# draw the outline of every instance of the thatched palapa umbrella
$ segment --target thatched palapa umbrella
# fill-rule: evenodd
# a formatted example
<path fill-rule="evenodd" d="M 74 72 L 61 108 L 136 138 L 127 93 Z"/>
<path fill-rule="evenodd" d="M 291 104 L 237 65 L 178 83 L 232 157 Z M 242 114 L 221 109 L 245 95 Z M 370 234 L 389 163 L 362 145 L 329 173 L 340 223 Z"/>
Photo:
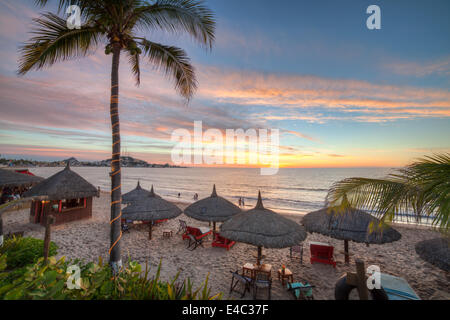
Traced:
<path fill-rule="evenodd" d="M 343 205 L 348 208 L 343 210 L 336 207 L 330 208 L 326 208 L 306 214 L 303 218 L 302 222 L 308 232 L 314 233 L 315 232 L 337 239 L 344 240 L 345 263 L 349 263 L 349 258 L 348 241 L 352 241 L 360 243 L 373 244 L 379 244 L 388 243 L 399 240 L 402 236 L 399 232 L 385 224 L 380 224 L 380 220 L 363 211 Z M 381 229 L 371 231 L 371 226 L 381 227 Z M 342 200 L 348 203 L 347 199 Z"/>
<path fill-rule="evenodd" d="M 213 222 L 213 227 L 214 233 L 216 230 L 216 222 L 223 222 L 227 220 L 232 217 L 232 216 L 241 212 L 240 208 L 224 198 L 217 195 L 215 186 L 214 184 L 213 189 L 211 196 L 200 200 L 188 206 L 184 211 L 186 215 L 197 220 L 204 221 Z"/>
<path fill-rule="evenodd" d="M 436 238 L 419 242 L 416 244 L 415 249 L 418 255 L 424 260 L 436 266 L 445 271 L 450 272 L 450 239 L 443 237 L 445 238 Z"/>
<path fill-rule="evenodd" d="M 122 210 L 123 215 L 122 216 L 124 219 L 136 221 L 149 221 L 149 238 L 151 241 L 152 233 L 152 222 L 158 220 L 167 219 L 171 219 L 175 218 L 181 214 L 182 210 L 177 206 L 155 194 L 152 186 L 149 196 L 141 198 L 140 201 L 132 203 Z"/>
<path fill-rule="evenodd" d="M 122 196 L 122 203 L 125 204 L 130 204 L 134 202 L 138 202 L 143 198 L 150 196 L 151 192 L 145 189 L 140 186 L 140 182 L 138 181 L 136 188 L 129 192 L 123 195 Z"/>
<path fill-rule="evenodd" d="M 42 181 L 43 178 L 32 175 L 25 174 L 16 172 L 12 170 L 4 169 L 0 169 L 0 197 L 2 194 L 4 188 L 16 188 L 14 187 L 25 188 L 34 185 Z M 19 204 L 17 203 L 25 201 L 24 199 L 20 199 L 10 203 L 2 205 L 0 208 L 0 247 L 3 243 L 3 228 L 2 213 L 10 206 L 14 203 Z"/>
<path fill-rule="evenodd" d="M 44 180 L 42 177 L 35 176 L 16 172 L 12 170 L 4 169 L 0 169 L 0 189 L 8 187 L 28 187 L 36 184 Z"/>
<path fill-rule="evenodd" d="M 306 231 L 302 226 L 293 221 L 278 214 L 271 210 L 264 208 L 260 192 L 259 191 L 257 204 L 254 209 L 244 212 L 235 215 L 225 222 L 220 227 L 222 236 L 235 241 L 242 242 L 254 245 L 258 247 L 257 265 L 260 265 L 262 247 L 269 248 L 284 248 L 293 246 L 298 244 L 306 239 Z"/>

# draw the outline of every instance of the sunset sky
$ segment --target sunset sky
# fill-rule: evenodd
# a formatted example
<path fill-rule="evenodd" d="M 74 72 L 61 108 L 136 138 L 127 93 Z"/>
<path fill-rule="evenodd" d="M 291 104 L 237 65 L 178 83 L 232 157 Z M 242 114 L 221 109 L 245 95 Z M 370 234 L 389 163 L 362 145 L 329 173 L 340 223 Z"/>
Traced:
<path fill-rule="evenodd" d="M 171 162 L 172 132 L 179 127 L 193 131 L 194 121 L 203 121 L 203 129 L 280 129 L 280 165 L 292 167 L 319 167 L 402 166 L 421 156 L 435 152 L 450 152 L 450 1 L 364 1 L 311 1 L 211 0 L 205 2 L 215 12 L 217 21 L 216 42 L 211 52 L 203 50 L 185 34 L 175 35 L 153 32 L 146 35 L 151 40 L 185 48 L 196 69 L 199 84 L 197 93 L 188 106 L 174 90 L 172 82 L 149 64 L 141 63 L 141 86 L 135 87 L 126 56 L 120 61 L 120 115 L 122 135 L 122 151 L 128 155 L 154 163 Z M 46 160 L 61 160 L 72 156 L 82 160 L 101 160 L 111 157 L 111 136 L 109 106 L 111 56 L 105 56 L 103 47 L 87 58 L 56 64 L 50 69 L 32 72 L 22 77 L 17 76 L 18 46 L 29 38 L 31 19 L 45 10 L 32 6 L 34 1 L 0 0 L 0 157 Z M 382 30 L 368 30 L 366 26 L 366 7 L 375 3 L 381 7 Z M 50 5 L 45 11 L 57 12 Z"/>

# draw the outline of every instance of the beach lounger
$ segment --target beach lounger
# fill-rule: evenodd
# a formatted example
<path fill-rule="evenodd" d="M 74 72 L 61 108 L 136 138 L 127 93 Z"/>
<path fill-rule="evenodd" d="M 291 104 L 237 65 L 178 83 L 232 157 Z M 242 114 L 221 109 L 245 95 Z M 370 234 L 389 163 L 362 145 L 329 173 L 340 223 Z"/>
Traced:
<path fill-rule="evenodd" d="M 242 275 L 239 274 L 238 271 L 232 272 L 234 271 L 230 271 L 232 274 L 232 279 L 230 289 L 230 294 L 234 291 L 241 293 L 241 298 L 243 298 L 244 297 L 246 292 L 250 292 L 250 290 L 252 283 L 252 279 L 246 276 Z M 243 292 L 240 292 L 236 290 L 235 289 L 238 284 L 242 284 L 243 288 L 244 286 Z"/>
<path fill-rule="evenodd" d="M 313 286 L 306 282 L 304 284 L 301 282 L 296 282 L 292 283 L 287 283 L 287 287 L 288 291 L 292 292 L 292 293 L 297 300 L 312 300 L 314 299 L 313 295 L 312 290 L 315 286 Z"/>
<path fill-rule="evenodd" d="M 196 238 L 196 237 L 191 234 L 188 234 L 189 243 L 188 244 L 187 249 L 191 250 L 191 251 L 195 250 L 198 246 L 203 246 L 203 238 L 197 239 Z"/>
<path fill-rule="evenodd" d="M 186 226 L 186 232 L 185 232 L 182 237 L 184 241 L 184 239 L 189 239 L 189 235 L 193 235 L 197 240 L 207 237 L 208 235 L 212 233 L 212 231 L 208 228 L 199 228 Z"/>
<path fill-rule="evenodd" d="M 405 279 L 387 274 L 384 273 L 380 273 L 381 286 L 386 293 L 389 300 L 421 300 L 417 294 L 411 287 Z"/>
<path fill-rule="evenodd" d="M 256 299 L 257 297 L 257 293 L 258 289 L 267 289 L 268 291 L 268 300 L 272 299 L 271 298 L 271 297 L 272 277 L 266 272 L 260 272 L 256 271 L 255 278 L 253 282 L 253 298 Z"/>
<path fill-rule="evenodd" d="M 227 249 L 228 251 L 236 242 L 226 238 L 222 237 L 219 233 L 215 233 L 215 236 L 213 241 L 212 244 L 213 247 L 222 247 Z"/>
<path fill-rule="evenodd" d="M 294 246 L 290 247 L 290 253 L 289 257 L 292 259 L 293 258 L 299 258 L 300 260 L 300 264 L 304 263 L 303 262 L 303 244 L 300 245 L 296 246 Z M 297 254 L 298 254 L 298 256 L 294 255 Z"/>
<path fill-rule="evenodd" d="M 331 266 L 336 267 L 336 263 L 334 260 L 333 254 L 334 250 L 334 247 L 326 244 L 314 242 L 310 242 L 310 251 L 311 253 L 310 262 L 312 265 L 315 261 L 316 262 L 333 265 Z"/>

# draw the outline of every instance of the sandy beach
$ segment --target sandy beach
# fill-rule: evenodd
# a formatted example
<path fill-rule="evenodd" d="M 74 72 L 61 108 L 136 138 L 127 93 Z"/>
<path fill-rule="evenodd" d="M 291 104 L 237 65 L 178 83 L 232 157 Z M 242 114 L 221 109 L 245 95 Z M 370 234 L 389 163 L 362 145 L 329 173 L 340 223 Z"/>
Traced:
<path fill-rule="evenodd" d="M 196 221 L 182 214 L 179 218 L 162 223 L 154 227 L 152 240 L 148 241 L 148 227 L 141 225 L 131 225 L 129 234 L 124 232 L 121 243 L 123 260 L 130 258 L 144 264 L 148 261 L 153 274 L 161 258 L 162 262 L 162 278 L 170 280 L 179 270 L 181 278 L 190 277 L 198 287 L 205 279 L 206 275 L 210 272 L 209 281 L 212 293 L 224 292 L 223 299 L 239 299 L 241 295 L 235 292 L 230 295 L 231 270 L 240 270 L 246 262 L 255 262 L 256 247 L 239 242 L 229 250 L 211 247 L 212 235 L 205 241 L 204 246 L 192 251 L 186 249 L 187 241 L 183 241 L 180 234 L 176 234 L 179 224 L 178 219 L 182 219 L 192 226 L 208 226 L 207 222 Z M 364 260 L 367 265 L 379 265 L 382 272 L 405 278 L 422 299 L 450 299 L 450 274 L 420 259 L 413 248 L 418 241 L 438 237 L 437 232 L 421 227 L 396 225 L 397 230 L 403 235 L 400 241 L 383 245 L 367 245 L 350 242 L 350 252 L 356 257 Z M 344 242 L 316 234 L 309 234 L 304 243 L 303 265 L 296 259 L 289 258 L 289 249 L 263 249 L 264 263 L 273 265 L 272 274 L 273 280 L 272 299 L 293 299 L 292 295 L 278 282 L 276 271 L 284 263 L 294 274 L 294 281 L 306 281 L 314 285 L 314 299 L 334 299 L 334 286 L 339 277 L 346 272 L 356 270 L 352 258 L 350 265 L 344 265 L 343 246 Z M 58 246 L 58 257 L 63 256 L 74 259 L 78 258 L 88 261 L 97 261 L 100 256 L 106 261 L 108 260 L 110 199 L 108 193 L 102 193 L 99 198 L 94 198 L 93 218 L 87 220 L 79 221 L 53 227 L 52 232 L 52 239 Z M 4 233 L 24 231 L 26 236 L 44 239 L 44 227 L 29 222 L 29 209 L 4 213 Z M 329 265 L 317 264 L 311 265 L 309 261 L 310 255 L 308 241 L 317 241 L 329 243 L 335 247 L 336 269 Z M 170 238 L 162 238 L 162 230 L 172 230 L 175 234 Z M 268 294 L 262 289 L 257 298 L 266 299 Z M 286 216 L 300 223 L 302 216 Z M 176 203 L 182 210 L 187 204 Z M 247 293 L 244 299 L 252 299 L 251 295 Z"/>

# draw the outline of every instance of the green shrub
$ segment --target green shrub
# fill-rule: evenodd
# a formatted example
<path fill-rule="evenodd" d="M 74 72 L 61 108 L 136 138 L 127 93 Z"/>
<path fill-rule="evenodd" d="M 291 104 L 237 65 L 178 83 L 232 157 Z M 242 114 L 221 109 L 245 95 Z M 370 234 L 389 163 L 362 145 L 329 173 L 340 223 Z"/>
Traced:
<path fill-rule="evenodd" d="M 43 253 L 44 241 L 40 239 L 37 239 L 29 237 L 14 237 L 5 241 L 2 247 L 0 247 L 0 254 L 6 254 L 7 258 L 6 262 L 7 264 L 7 269 L 14 269 L 22 267 L 31 264 L 36 263 L 39 258 L 43 257 Z M 51 241 L 49 251 L 49 256 L 54 256 L 57 252 L 57 245 Z"/>
<path fill-rule="evenodd" d="M 44 265 L 42 257 L 34 265 L 29 265 L 21 269 L 14 270 L 16 275 L 12 276 L 10 271 L 5 270 L 6 264 L 6 255 L 0 255 L 0 299 L 66 299 L 87 300 L 96 299 L 100 300 L 109 299 L 143 300 L 165 300 L 170 299 L 193 300 L 220 299 L 222 294 L 212 296 L 208 287 L 208 276 L 202 285 L 194 290 L 192 284 L 189 279 L 181 282 L 177 282 L 179 274 L 170 282 L 160 281 L 161 262 L 154 278 L 148 278 L 149 271 L 147 264 L 143 272 L 139 263 L 130 261 L 114 276 L 109 265 L 103 264 L 101 260 L 96 264 L 91 262 L 86 264 L 77 261 L 66 261 L 64 256 L 58 261 L 53 257 L 49 258 L 48 263 Z M 70 275 L 66 272 L 68 267 L 73 264 L 77 264 L 80 268 L 81 274 L 81 289 L 68 289 L 67 284 Z"/>

